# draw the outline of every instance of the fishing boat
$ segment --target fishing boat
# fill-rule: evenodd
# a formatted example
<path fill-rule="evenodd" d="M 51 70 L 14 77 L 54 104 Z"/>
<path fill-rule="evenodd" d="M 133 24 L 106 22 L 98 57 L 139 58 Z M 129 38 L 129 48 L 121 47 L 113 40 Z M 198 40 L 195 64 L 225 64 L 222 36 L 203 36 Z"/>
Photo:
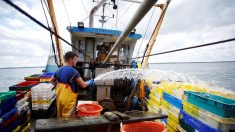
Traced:
<path fill-rule="evenodd" d="M 55 116 L 55 91 L 54 86 L 48 83 L 50 78 L 57 69 L 64 64 L 61 40 L 68 44 L 72 47 L 72 51 L 78 55 L 79 59 L 76 68 L 80 73 L 83 80 L 94 79 L 107 73 L 111 72 L 114 76 L 118 70 L 132 69 L 128 71 L 138 72 L 138 68 L 144 69 L 148 69 L 148 59 L 163 21 L 166 11 L 171 0 L 167 0 L 164 4 L 158 4 L 156 0 L 146 0 L 141 2 L 130 0 L 123 0 L 129 2 L 135 2 L 141 4 L 139 8 L 123 31 L 100 28 L 93 27 L 94 17 L 95 12 L 102 6 L 104 11 L 106 4 L 116 9 L 118 6 L 115 0 L 108 1 L 104 0 L 98 1 L 96 6 L 91 10 L 89 18 L 89 27 L 85 27 L 83 22 L 78 22 L 76 26 L 68 26 L 66 30 L 70 33 L 71 43 L 68 42 L 60 36 L 55 16 L 53 4 L 52 0 L 47 0 L 48 6 L 53 28 L 53 30 L 38 21 L 9 0 L 3 0 L 7 3 L 53 34 L 55 38 L 54 55 L 48 57 L 47 66 L 41 75 L 33 75 L 25 78 L 25 82 L 15 85 L 9 88 L 12 92 L 3 93 L 1 100 L 5 100 L 6 104 L 0 104 L 8 108 L 3 114 L 1 113 L 2 118 L 1 125 L 7 122 L 6 126 L 0 128 L 5 131 L 49 131 L 82 129 L 86 131 L 105 130 L 97 127 L 106 126 L 112 124 L 120 124 L 120 122 L 127 123 L 121 127 L 121 131 L 128 131 L 128 123 L 137 130 L 139 124 L 146 132 L 151 126 L 156 130 L 156 124 L 150 125 L 153 121 L 152 120 L 157 119 L 158 124 L 164 124 L 168 131 L 226 131 L 235 130 L 235 102 L 233 93 L 223 93 L 217 90 L 209 89 L 202 85 L 189 83 L 176 80 L 161 80 L 157 78 L 153 80 L 122 78 L 96 81 L 95 86 L 89 87 L 88 89 L 79 91 L 78 99 L 87 103 L 98 103 L 103 109 L 101 113 L 116 111 L 114 114 L 118 115 L 121 120 L 115 121 L 111 121 L 103 117 L 77 117 L 69 119 L 40 119 L 43 118 L 49 118 Z M 139 63 L 133 59 L 133 52 L 137 42 L 143 35 L 137 34 L 134 28 L 153 6 L 155 6 L 161 9 L 161 13 L 147 47 L 143 57 L 141 65 L 136 64 Z M 103 27 L 105 23 L 104 12 L 100 21 Z M 15 109 L 11 110 L 11 106 L 5 105 L 12 101 Z M 29 111 L 31 112 L 32 118 L 29 123 Z M 144 126 L 138 122 L 150 120 L 152 122 L 141 122 Z M 124 120 L 127 115 L 130 119 Z M 93 126 L 97 128 L 88 129 Z M 126 111 L 126 113 L 117 113 Z M 31 91 L 29 92 L 21 92 L 23 91 Z M 25 101 L 29 98 L 29 102 Z M 146 115 L 145 111 L 149 112 Z M 18 122 L 22 119 L 24 121 Z"/>

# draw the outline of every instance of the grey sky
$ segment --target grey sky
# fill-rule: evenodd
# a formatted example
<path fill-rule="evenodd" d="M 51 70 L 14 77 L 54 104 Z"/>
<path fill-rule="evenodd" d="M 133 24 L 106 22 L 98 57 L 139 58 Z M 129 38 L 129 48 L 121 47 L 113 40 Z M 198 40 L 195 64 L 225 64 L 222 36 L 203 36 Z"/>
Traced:
<path fill-rule="evenodd" d="M 172 0 L 170 4 L 158 36 L 152 53 L 156 53 L 169 50 L 185 47 L 231 38 L 235 36 L 235 2 L 232 0 L 208 0 L 204 1 L 194 0 Z M 17 66 L 41 66 L 46 65 L 47 57 L 50 53 L 50 40 L 49 33 L 19 13 L 14 9 L 5 4 L 4 2 L 0 1 L 0 63 L 0 67 Z M 151 62 L 170 62 L 193 61 L 235 61 L 235 42 L 231 42 L 226 44 L 197 49 L 153 57 L 149 58 Z M 73 27 L 79 21 L 81 21 L 88 16 L 82 5 L 81 0 L 64 0 Z M 139 4 L 135 4 L 124 2 L 120 0 L 119 5 L 118 16 L 120 20 L 117 24 L 117 30 L 123 30 L 125 26 L 138 8 Z M 34 16 L 39 20 L 45 24 L 46 23 L 42 8 L 39 0 L 27 0 L 23 1 L 19 0 L 14 0 L 15 3 Z M 70 41 L 70 36 L 66 29 L 69 24 L 62 2 L 54 0 L 55 10 L 57 17 L 60 33 L 66 40 Z M 139 55 L 141 55 L 151 35 L 159 15 L 160 10 L 156 8 L 154 11 L 153 17 L 150 23 L 150 27 L 144 39 Z M 151 9 L 141 22 L 136 26 L 137 33 L 144 34 L 152 13 L 153 9 Z M 95 4 L 92 0 L 82 0 L 88 13 Z M 116 28 L 116 19 L 109 18 L 105 28 Z M 105 14 L 109 16 L 116 15 L 117 12 L 113 10 L 111 6 L 107 7 Z M 101 17 L 95 17 L 95 27 L 101 27 L 101 25 L 98 21 Z M 136 56 L 138 48 L 142 40 L 139 40 L 136 47 L 134 55 Z M 63 47 L 64 51 L 70 50 L 70 47 L 63 43 Z M 85 26 L 88 26 L 88 18 L 85 21 Z M 101 11 L 98 11 L 97 15 L 101 15 Z M 161 0 L 158 2 L 165 2 Z M 130 9 L 126 11 L 128 7 Z"/>

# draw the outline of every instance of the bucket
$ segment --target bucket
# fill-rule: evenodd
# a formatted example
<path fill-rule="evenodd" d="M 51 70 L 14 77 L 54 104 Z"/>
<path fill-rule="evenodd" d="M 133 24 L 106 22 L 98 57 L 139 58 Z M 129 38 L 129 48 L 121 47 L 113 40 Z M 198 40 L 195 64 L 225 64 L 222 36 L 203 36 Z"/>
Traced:
<path fill-rule="evenodd" d="M 156 122 L 150 121 L 144 121 L 142 122 L 131 123 L 129 124 L 121 125 L 120 131 L 123 132 L 167 132 L 167 128 L 164 128 L 166 127 L 162 124 Z"/>
<path fill-rule="evenodd" d="M 103 109 L 103 107 L 97 104 L 82 104 L 78 106 L 77 105 L 78 115 L 81 116 L 100 116 L 100 113 Z"/>

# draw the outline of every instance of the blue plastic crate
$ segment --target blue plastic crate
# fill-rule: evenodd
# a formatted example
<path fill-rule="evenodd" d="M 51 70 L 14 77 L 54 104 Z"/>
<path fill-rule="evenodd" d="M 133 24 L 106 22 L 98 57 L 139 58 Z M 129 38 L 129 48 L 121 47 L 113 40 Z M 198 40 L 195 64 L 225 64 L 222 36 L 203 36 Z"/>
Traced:
<path fill-rule="evenodd" d="M 181 110 L 181 115 L 182 115 L 181 117 L 183 121 L 184 122 L 188 125 L 197 130 L 200 132 L 219 132 L 219 130 L 211 127 L 206 124 L 204 124 L 204 123 L 189 115 L 184 111 Z"/>
<path fill-rule="evenodd" d="M 204 109 L 219 116 L 226 118 L 235 118 L 235 100 L 230 99 L 215 95 L 203 92 L 196 92 L 188 91 L 184 91 L 184 93 L 186 96 L 186 98 L 187 102 L 188 102 L 199 107 L 200 108 Z"/>
<path fill-rule="evenodd" d="M 44 78 L 49 78 L 53 76 L 54 74 L 54 72 L 48 72 L 44 73 L 39 77 Z"/>
<path fill-rule="evenodd" d="M 3 122 L 0 122 L 0 124 L 11 118 L 13 116 L 17 113 L 17 108 L 15 108 L 13 109 L 7 113 L 6 113 L 1 117 L 1 121 Z"/>
<path fill-rule="evenodd" d="M 7 104 L 1 105 L 0 110 L 0 117 L 7 113 L 13 109 L 15 108 L 16 102 L 16 98 L 14 101 L 9 104 Z"/>
<path fill-rule="evenodd" d="M 15 101 L 16 96 L 16 92 L 14 91 L 10 91 L 8 92 L 0 92 L 0 107 L 7 105 L 14 101 Z"/>
<path fill-rule="evenodd" d="M 182 104 L 182 100 L 180 100 L 177 98 L 168 94 L 168 93 L 163 92 L 163 96 L 164 100 L 168 101 L 167 102 L 181 110 L 183 110 Z"/>
<path fill-rule="evenodd" d="M 0 130 L 3 132 L 10 132 L 17 127 L 19 123 L 18 120 L 15 120 L 14 122 L 7 127 L 5 128 L 1 128 L 0 126 Z"/>

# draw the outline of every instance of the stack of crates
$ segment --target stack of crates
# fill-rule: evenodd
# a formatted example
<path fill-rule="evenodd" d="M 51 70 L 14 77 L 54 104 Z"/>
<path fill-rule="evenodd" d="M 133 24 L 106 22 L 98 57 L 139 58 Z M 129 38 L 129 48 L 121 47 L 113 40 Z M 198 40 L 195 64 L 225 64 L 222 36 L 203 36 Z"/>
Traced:
<path fill-rule="evenodd" d="M 198 85 L 187 84 L 179 82 L 170 82 L 164 81 L 158 84 L 152 84 L 152 88 L 150 91 L 150 98 L 148 101 L 148 108 L 150 112 L 160 113 L 163 114 L 168 115 L 168 116 L 167 120 L 162 120 L 160 121 L 167 125 L 168 131 L 172 132 L 176 131 L 183 130 L 179 125 L 183 123 L 181 119 L 181 112 L 183 109 L 183 105 L 182 100 L 184 97 L 184 91 L 189 91 L 187 90 L 196 91 L 205 91 L 205 88 L 201 87 Z M 187 130 L 192 130 L 194 129 L 187 126 L 186 125 Z"/>
<path fill-rule="evenodd" d="M 179 87 L 180 83 L 162 82 L 159 84 L 154 84 L 153 83 L 152 88 L 150 91 L 150 98 L 148 101 L 148 107 L 149 111 L 163 114 L 168 115 L 168 116 L 167 120 L 162 120 L 160 121 L 167 125 L 168 131 L 178 131 L 177 126 L 178 128 L 180 116 L 180 110 L 182 110 L 182 103 L 181 99 L 183 95 L 184 94 L 178 94 L 183 92 L 182 91 Z"/>
<path fill-rule="evenodd" d="M 50 83 L 41 83 L 37 85 L 33 87 L 32 87 L 31 91 L 32 107 L 32 111 L 34 115 L 37 118 L 39 114 L 44 114 L 41 116 L 38 117 L 40 118 L 47 118 L 50 113 L 52 108 L 51 107 L 53 103 L 54 101 L 55 103 L 55 90 L 54 85 L 53 85 Z"/>
<path fill-rule="evenodd" d="M 187 125 L 198 131 L 206 131 L 210 132 L 223 131 L 235 131 L 235 100 L 216 95 L 207 93 L 205 92 L 201 92 L 185 91 L 184 94 L 185 95 L 183 99 L 183 111 L 181 111 L 182 118 L 182 122 L 183 122 Z"/>
<path fill-rule="evenodd" d="M 44 74 L 40 75 L 40 80 L 41 84 L 43 82 L 49 82 L 51 78 L 54 74 L 53 72 L 45 72 L 47 73 L 42 73 Z"/>
<path fill-rule="evenodd" d="M 21 82 L 17 84 L 10 87 L 9 88 L 10 91 L 30 91 L 32 87 L 38 84 L 40 82 L 36 81 L 23 81 L 25 82 Z"/>
<path fill-rule="evenodd" d="M 29 101 L 30 103 L 28 92 L 26 91 L 17 91 L 16 98 L 17 102 L 16 105 L 18 112 L 19 117 L 18 121 L 19 119 L 19 124 L 18 129 L 21 131 L 30 131 L 30 110 Z"/>
<path fill-rule="evenodd" d="M 0 131 L 13 131 L 18 130 L 18 126 L 19 122 L 18 119 L 19 115 L 17 111 L 16 104 L 16 93 L 15 91 L 11 91 L 9 92 L 0 92 Z"/>
<path fill-rule="evenodd" d="M 40 81 L 40 78 L 41 74 L 35 74 L 31 75 L 23 78 L 27 81 Z"/>

